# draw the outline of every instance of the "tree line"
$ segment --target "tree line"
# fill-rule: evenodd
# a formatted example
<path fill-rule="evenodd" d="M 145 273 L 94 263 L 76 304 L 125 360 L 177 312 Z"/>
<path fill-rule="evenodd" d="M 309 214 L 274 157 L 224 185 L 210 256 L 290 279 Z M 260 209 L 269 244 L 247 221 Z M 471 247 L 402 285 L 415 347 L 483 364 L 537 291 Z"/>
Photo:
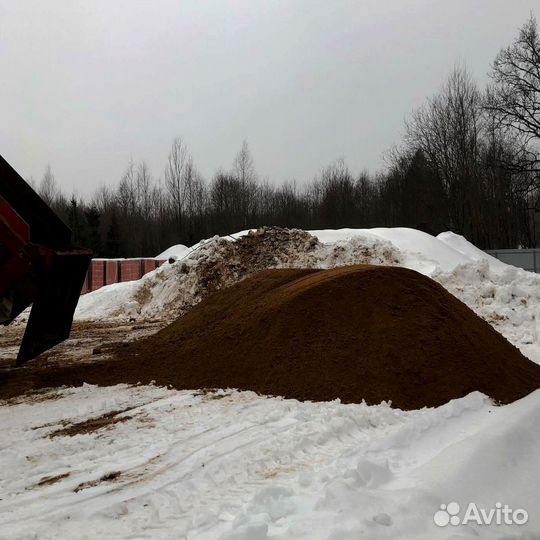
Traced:
<path fill-rule="evenodd" d="M 274 185 L 258 177 L 247 142 L 243 143 L 229 171 L 220 170 L 208 181 L 199 173 L 185 142 L 179 138 L 173 141 L 162 179 L 154 178 L 145 162 L 130 162 L 116 187 L 101 186 L 88 201 L 59 191 L 50 166 L 37 186 L 40 194 L 72 229 L 75 243 L 93 248 L 96 256 L 129 257 L 154 255 L 175 243 L 191 245 L 204 238 L 265 225 L 310 229 L 352 227 L 414 227 L 433 234 L 448 230 L 461 234 L 481 248 L 535 247 L 540 235 L 540 45 L 536 21 L 531 15 L 511 45 L 501 50 L 492 64 L 487 87 L 481 90 L 464 67 L 455 67 L 438 93 L 431 97 L 406 120 L 404 141 L 389 152 L 385 171 L 375 174 L 364 172 L 353 174 L 342 159 L 326 166 L 317 177 L 300 185 L 294 181 Z"/>

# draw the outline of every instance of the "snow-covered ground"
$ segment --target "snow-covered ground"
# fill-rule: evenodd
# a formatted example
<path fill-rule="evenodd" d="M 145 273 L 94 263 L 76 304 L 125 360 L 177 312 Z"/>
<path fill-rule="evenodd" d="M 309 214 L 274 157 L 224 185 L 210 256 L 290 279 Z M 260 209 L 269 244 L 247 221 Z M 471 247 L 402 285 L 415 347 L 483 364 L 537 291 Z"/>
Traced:
<path fill-rule="evenodd" d="M 540 390 L 510 405 L 495 407 L 488 398 L 476 392 L 437 408 L 406 412 L 381 405 L 300 402 L 229 390 L 212 393 L 178 391 L 150 386 L 100 388 L 87 385 L 0 404 L 0 539 L 179 539 L 276 540 L 280 539 L 371 540 L 422 540 L 484 538 L 523 540 L 540 539 Z M 534 361 L 540 362 L 540 277 L 501 263 L 450 232 L 436 238 L 408 229 L 345 230 L 312 232 L 320 243 L 297 244 L 281 252 L 272 266 L 329 267 L 360 262 L 403 265 L 431 276 L 492 324 Z M 198 299 L 201 275 L 196 269 L 221 259 L 223 240 L 211 238 L 186 252 L 181 245 L 170 252 L 179 262 L 167 264 L 138 281 L 105 287 L 80 299 L 78 319 L 152 318 L 174 305 Z M 505 507 L 528 512 L 526 524 L 503 524 Z M 492 518 L 491 525 L 462 521 L 469 507 L 478 510 L 473 519 Z M 434 519 L 436 512 L 441 524 L 453 517 L 457 525 L 436 526 Z M 229 279 L 242 278 L 236 266 Z M 523 520 L 523 511 L 513 516 Z"/>
<path fill-rule="evenodd" d="M 220 391 L 212 395 L 144 386 L 99 388 L 89 386 L 64 390 L 51 400 L 0 406 L 3 435 L 0 444 L 0 538 L 13 540 L 42 538 L 89 539 L 279 539 L 334 540 L 498 538 L 531 539 L 540 536 L 540 453 L 540 390 L 511 405 L 495 408 L 483 394 L 474 393 L 434 409 L 404 412 L 382 404 L 377 406 L 312 403 L 262 397 L 250 392 Z M 443 503 L 458 502 L 462 520 L 469 502 L 488 512 L 498 503 L 529 512 L 525 525 L 482 525 L 472 522 L 463 525 L 438 527 L 432 518 Z M 51 436 L 56 430 L 116 411 L 118 422 L 89 433 Z"/>

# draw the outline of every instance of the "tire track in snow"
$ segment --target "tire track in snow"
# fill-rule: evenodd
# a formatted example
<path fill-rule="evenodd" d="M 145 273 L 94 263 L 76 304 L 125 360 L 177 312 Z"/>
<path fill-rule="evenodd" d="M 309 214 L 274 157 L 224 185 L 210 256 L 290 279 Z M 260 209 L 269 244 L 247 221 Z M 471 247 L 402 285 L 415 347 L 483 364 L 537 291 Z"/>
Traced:
<path fill-rule="evenodd" d="M 74 469 L 69 477 L 52 486 L 0 503 L 0 522 L 7 526 L 23 522 L 34 523 L 55 521 L 61 529 L 65 517 L 71 516 L 79 521 L 99 518 L 119 507 L 139 516 L 154 511 L 159 512 L 156 494 L 169 499 L 173 515 L 162 518 L 162 526 L 183 520 L 192 520 L 199 509 L 217 506 L 217 514 L 227 511 L 232 515 L 261 487 L 280 478 L 327 462 L 335 457 L 336 447 L 343 448 L 357 445 L 367 437 L 361 431 L 374 430 L 369 422 L 355 422 L 353 413 L 346 417 L 347 424 L 329 423 L 328 403 L 323 407 L 261 397 L 248 393 L 235 393 L 230 397 L 216 400 L 183 392 L 155 400 L 131 410 L 129 414 L 151 414 L 155 421 L 149 429 L 133 430 L 135 419 L 116 425 L 109 431 L 85 436 L 62 449 L 71 451 L 73 456 L 96 451 L 95 444 L 104 454 L 95 455 L 91 465 L 82 463 Z M 82 490 L 75 494 L 71 491 L 80 483 L 96 481 L 103 472 L 121 471 L 118 480 Z M 43 498 L 47 499 L 47 509 L 43 512 Z M 108 454 L 107 446 L 115 446 Z M 214 515 L 209 521 L 220 519 Z"/>

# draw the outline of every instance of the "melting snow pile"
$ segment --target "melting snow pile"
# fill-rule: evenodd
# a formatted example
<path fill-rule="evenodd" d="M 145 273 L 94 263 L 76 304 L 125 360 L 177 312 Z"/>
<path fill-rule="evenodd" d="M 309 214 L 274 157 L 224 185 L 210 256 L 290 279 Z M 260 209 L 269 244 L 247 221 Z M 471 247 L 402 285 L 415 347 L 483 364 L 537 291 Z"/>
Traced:
<path fill-rule="evenodd" d="M 327 244 L 323 244 L 306 231 L 271 228 L 264 228 L 227 237 L 216 237 L 201 242 L 172 264 L 166 264 L 137 281 L 110 285 L 81 297 L 76 313 L 76 319 L 131 318 L 174 318 L 198 302 L 211 291 L 233 284 L 259 271 L 271 268 L 330 268 L 360 263 L 381 264 L 397 264 L 401 261 L 399 252 L 390 243 L 373 238 L 359 238 Z"/>
<path fill-rule="evenodd" d="M 177 244 L 170 247 L 155 257 L 156 260 L 162 260 L 171 259 L 176 260 L 182 258 L 186 256 L 191 249 L 182 244 Z"/>
<path fill-rule="evenodd" d="M 462 237 L 451 233 L 442 233 L 437 238 L 420 231 L 405 228 L 350 229 L 311 231 L 263 228 L 256 231 L 244 231 L 228 237 L 216 237 L 203 241 L 189 249 L 184 246 L 174 246 L 165 252 L 177 260 L 172 264 L 166 264 L 138 281 L 111 285 L 81 297 L 76 314 L 76 319 L 173 319 L 201 300 L 208 292 L 237 282 L 259 271 L 269 268 L 328 268 L 361 263 L 403 266 L 420 272 L 436 280 L 525 352 L 540 361 L 540 276 L 505 264 L 481 251 Z"/>

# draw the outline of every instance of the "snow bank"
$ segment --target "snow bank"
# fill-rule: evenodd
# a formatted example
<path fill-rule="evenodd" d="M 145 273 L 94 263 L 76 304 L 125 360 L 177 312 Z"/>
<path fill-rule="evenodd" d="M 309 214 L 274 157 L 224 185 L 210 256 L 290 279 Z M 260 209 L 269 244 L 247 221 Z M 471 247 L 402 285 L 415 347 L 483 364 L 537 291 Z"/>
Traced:
<path fill-rule="evenodd" d="M 486 253 L 478 248 L 473 244 L 466 240 L 463 236 L 450 232 L 443 232 L 438 235 L 437 239 L 457 251 L 468 257 L 473 261 L 479 261 L 486 260 L 491 270 L 492 271 L 503 272 L 509 269 L 509 265 Z"/>
<path fill-rule="evenodd" d="M 166 260 L 170 258 L 178 259 L 182 258 L 192 249 L 182 244 L 177 244 L 170 247 L 155 257 L 153 259 L 160 260 Z"/>
<path fill-rule="evenodd" d="M 459 266 L 450 272 L 435 272 L 430 276 L 437 281 L 467 305 L 480 316 L 489 322 L 508 339 L 526 352 L 533 345 L 540 349 L 540 275 L 532 273 L 507 265 L 505 270 L 501 273 L 493 272 L 486 260 Z M 531 359 L 538 361 L 539 357 Z"/>
<path fill-rule="evenodd" d="M 79 301 L 75 315 L 76 320 L 85 320 L 153 318 L 173 318 L 199 301 L 211 290 L 232 284 L 258 271 L 268 268 L 291 268 L 295 267 L 328 268 L 358 263 L 381 264 L 398 264 L 400 260 L 398 252 L 390 243 L 374 238 L 355 238 L 345 242 L 339 242 L 329 245 L 322 244 L 307 232 L 298 230 L 264 229 L 259 232 L 247 231 L 223 238 L 217 236 L 201 242 L 195 246 L 182 258 L 172 264 L 167 263 L 136 281 L 110 285 L 82 296 Z"/>
<path fill-rule="evenodd" d="M 107 285 L 80 297 L 75 314 L 76 320 L 96 320 L 117 317 L 121 317 L 125 319 L 138 318 L 140 314 L 140 310 L 139 305 L 134 298 L 141 286 L 140 280 Z"/>
<path fill-rule="evenodd" d="M 509 266 L 477 248 L 463 237 L 450 232 L 442 233 L 436 237 L 415 229 L 403 228 L 345 229 L 336 230 L 315 230 L 310 232 L 322 242 L 331 244 L 342 241 L 347 242 L 354 238 L 373 238 L 389 242 L 399 250 L 404 256 L 404 266 L 428 275 L 436 270 L 448 272 L 461 265 L 487 260 L 491 271 L 498 272 L 503 271 Z"/>
<path fill-rule="evenodd" d="M 305 267 L 312 268 L 328 268 L 359 263 L 398 265 L 416 270 L 436 280 L 535 360 L 540 361 L 540 276 L 503 263 L 481 251 L 462 237 L 451 233 L 442 233 L 437 238 L 417 230 L 402 228 L 377 228 L 307 231 L 275 229 L 248 230 L 224 237 L 215 237 L 201 242 L 189 249 L 184 246 L 172 246 L 170 254 L 181 259 L 173 264 L 165 264 L 136 282 L 111 285 L 81 297 L 75 317 L 79 319 L 103 319 L 172 318 L 183 312 L 204 297 L 209 290 L 234 283 L 257 271 L 267 268 Z"/>
<path fill-rule="evenodd" d="M 470 538 L 536 539 L 540 534 L 539 432 L 540 390 L 511 405 L 495 408 L 488 398 L 476 392 L 437 408 L 405 412 L 382 405 L 301 402 L 260 396 L 251 392 L 219 391 L 215 393 L 181 392 L 148 386 L 94 387 L 87 385 L 36 401 L 0 405 L 0 421 L 5 436 L 0 440 L 0 537 L 15 540 L 31 538 L 155 539 L 302 540 L 367 538 L 428 540 Z M 457 501 L 463 510 L 470 502 L 489 511 L 497 502 L 528 511 L 529 519 L 525 525 L 467 525 L 436 527 L 433 517 L 442 505 Z M 55 432 L 91 419 L 114 417 L 117 422 L 70 436 L 54 436 Z"/>
<path fill-rule="evenodd" d="M 397 248 L 404 256 L 403 266 L 428 274 L 438 268 L 445 271 L 451 270 L 460 264 L 471 262 L 470 258 L 437 240 L 437 238 L 418 230 L 406 228 L 375 228 L 371 229 L 355 229 L 323 230 L 309 231 L 323 243 L 331 243 L 347 241 L 356 238 L 371 238 L 388 242 Z"/>

